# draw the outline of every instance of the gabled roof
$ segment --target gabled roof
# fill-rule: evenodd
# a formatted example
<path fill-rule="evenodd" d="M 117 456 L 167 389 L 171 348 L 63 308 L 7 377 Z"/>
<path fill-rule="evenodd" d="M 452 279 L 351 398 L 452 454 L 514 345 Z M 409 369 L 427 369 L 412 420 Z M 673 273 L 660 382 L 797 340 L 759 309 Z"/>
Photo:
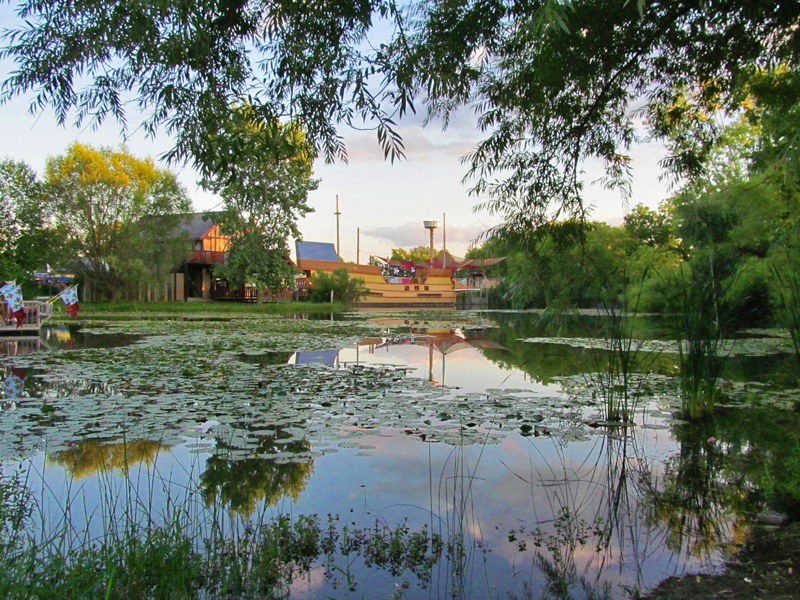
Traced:
<path fill-rule="evenodd" d="M 183 235 L 193 240 L 198 240 L 202 238 L 214 227 L 220 222 L 222 213 L 218 212 L 202 213 L 159 215 L 147 215 L 141 218 L 139 222 L 142 226 L 146 227 L 153 224 L 168 223 L 172 227 L 171 223 L 178 223 L 175 226 L 175 232 Z"/>
<path fill-rule="evenodd" d="M 343 262 L 336 252 L 334 244 L 330 243 L 303 241 L 296 241 L 296 253 L 297 261 L 310 260 L 328 261 L 337 262 Z"/>
<path fill-rule="evenodd" d="M 214 226 L 218 224 L 221 213 L 194 213 L 192 214 L 182 215 L 181 222 L 179 226 L 181 231 L 185 233 L 192 239 L 195 240 L 203 238 Z"/>

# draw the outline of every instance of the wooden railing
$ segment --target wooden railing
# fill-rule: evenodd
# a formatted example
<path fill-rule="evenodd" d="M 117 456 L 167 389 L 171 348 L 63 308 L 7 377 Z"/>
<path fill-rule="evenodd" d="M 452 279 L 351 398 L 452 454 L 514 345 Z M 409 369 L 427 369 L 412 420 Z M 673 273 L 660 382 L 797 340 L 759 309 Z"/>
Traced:
<path fill-rule="evenodd" d="M 216 264 L 224 262 L 226 253 L 217 251 L 192 250 L 189 257 L 188 262 L 198 264 Z"/>
<path fill-rule="evenodd" d="M 33 328 L 38 329 L 41 323 L 50 317 L 52 313 L 52 307 L 48 302 L 32 301 L 23 301 L 23 306 L 25 310 L 25 315 L 22 324 L 20 328 L 29 329 Z M 12 330 L 17 328 L 17 321 L 12 317 L 9 305 L 0 300 L 0 328 L 7 330 Z"/>

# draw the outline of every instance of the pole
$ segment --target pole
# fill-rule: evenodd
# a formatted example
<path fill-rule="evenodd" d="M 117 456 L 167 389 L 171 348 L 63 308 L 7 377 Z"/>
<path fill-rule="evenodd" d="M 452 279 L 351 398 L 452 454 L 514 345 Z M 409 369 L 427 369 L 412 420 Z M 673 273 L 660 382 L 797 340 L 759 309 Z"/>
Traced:
<path fill-rule="evenodd" d="M 432 227 L 430 230 L 430 256 L 429 258 L 430 262 L 429 267 L 431 270 L 433 266 L 434 246 L 434 230 Z"/>
<path fill-rule="evenodd" d="M 337 238 L 336 246 L 336 250 L 337 254 L 341 259 L 340 244 L 340 225 L 339 218 L 341 213 L 339 209 L 339 197 L 336 193 L 336 209 L 335 213 L 336 219 L 336 240 Z"/>
<path fill-rule="evenodd" d="M 358 227 L 357 230 L 357 247 L 356 264 L 360 266 L 360 227 Z"/>
<path fill-rule="evenodd" d="M 446 268 L 447 264 L 446 235 L 446 213 L 443 213 L 443 260 L 442 258 L 443 264 L 443 268 Z"/>

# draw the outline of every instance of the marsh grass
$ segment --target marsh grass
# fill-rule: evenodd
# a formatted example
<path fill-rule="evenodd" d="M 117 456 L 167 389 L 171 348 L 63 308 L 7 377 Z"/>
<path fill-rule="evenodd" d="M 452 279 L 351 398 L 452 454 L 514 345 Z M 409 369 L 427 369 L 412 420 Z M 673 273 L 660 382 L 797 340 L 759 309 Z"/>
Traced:
<path fill-rule="evenodd" d="M 723 298 L 734 281 L 721 282 L 715 268 L 715 257 L 709 256 L 694 262 L 691 266 L 683 263 L 669 279 L 672 296 L 672 309 L 670 317 L 674 334 L 678 342 L 681 390 L 681 412 L 683 417 L 690 420 L 696 420 L 708 417 L 714 409 L 721 394 L 719 382 L 723 366 L 723 351 L 724 333 L 730 322 L 730 311 Z"/>
<path fill-rule="evenodd" d="M 772 276 L 776 284 L 774 287 L 777 300 L 778 315 L 783 324 L 789 331 L 792 340 L 796 361 L 800 367 L 800 267 L 797 260 L 790 260 L 785 263 L 784 268 L 780 268 L 774 264 L 770 267 Z"/>
<path fill-rule="evenodd" d="M 658 357 L 658 353 L 653 351 L 644 352 L 644 340 L 637 338 L 635 334 L 640 309 L 641 295 L 641 284 L 636 294 L 630 297 L 626 291 L 621 294 L 621 299 L 609 298 L 609 294 L 604 294 L 601 303 L 601 312 L 605 315 L 604 338 L 606 349 L 602 363 L 586 376 L 601 404 L 606 422 L 627 425 L 631 424 L 638 400 L 647 382 L 649 369 Z M 647 269 L 641 276 L 643 282 L 647 276 Z"/>
<path fill-rule="evenodd" d="M 97 486 L 73 478 L 59 492 L 47 485 L 45 474 L 32 467 L 0 474 L 0 550 L 5 561 L 0 573 L 0 598 L 143 598 L 289 598 L 293 582 L 319 568 L 327 585 L 355 594 L 359 584 L 353 564 L 387 571 L 394 577 L 404 577 L 404 586 L 428 584 L 433 567 L 446 551 L 440 537 L 424 527 L 413 532 L 405 522 L 395 526 L 377 521 L 372 527 L 339 526 L 338 518 L 330 515 L 325 528 L 318 515 L 274 515 L 265 502 L 251 515 L 243 516 L 220 503 L 207 504 L 196 484 L 179 482 L 194 479 L 191 473 L 161 473 L 157 463 L 144 469 L 125 464 L 121 476 L 112 469 L 98 471 Z M 38 480 L 36 492 L 28 484 Z"/>

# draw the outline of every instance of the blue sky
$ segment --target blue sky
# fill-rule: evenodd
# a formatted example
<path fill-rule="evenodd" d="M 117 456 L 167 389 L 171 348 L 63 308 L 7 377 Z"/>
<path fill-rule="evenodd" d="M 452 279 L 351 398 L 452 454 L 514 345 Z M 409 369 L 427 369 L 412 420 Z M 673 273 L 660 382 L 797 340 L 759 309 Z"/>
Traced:
<path fill-rule="evenodd" d="M 342 130 L 348 147 L 349 164 L 326 165 L 320 160 L 315 166 L 315 176 L 321 179 L 319 189 L 311 193 L 310 204 L 316 210 L 301 222 L 300 228 L 306 241 L 336 242 L 335 201 L 339 195 L 341 254 L 347 260 L 356 260 L 356 236 L 360 227 L 360 261 L 365 262 L 370 254 L 386 256 L 393 247 L 410 247 L 428 244 L 429 237 L 422 220 L 446 220 L 447 249 L 457 255 L 463 255 L 470 243 L 484 231 L 497 223 L 497 217 L 472 211 L 480 199 L 468 195 L 469 186 L 461 182 L 467 168 L 458 160 L 474 148 L 480 137 L 475 127 L 475 116 L 464 108 L 444 132 L 435 123 L 423 128 L 420 117 L 413 117 L 399 126 L 406 148 L 406 160 L 392 164 L 384 160 L 374 132 Z M 135 129 L 135 114 L 128 115 L 131 128 L 128 139 L 122 139 L 117 125 L 110 121 L 98 130 L 59 127 L 51 110 L 33 116 L 28 110 L 29 99 L 22 97 L 0 106 L 0 156 L 25 161 L 41 174 L 47 157 L 61 154 L 74 141 L 96 145 L 116 146 L 124 142 L 134 155 L 158 157 L 172 145 L 167 136 L 151 139 Z M 658 142 L 638 145 L 632 152 L 634 175 L 632 204 L 641 203 L 655 208 L 667 194 L 666 185 L 658 180 L 658 161 L 665 151 Z M 588 183 L 602 176 L 600 165 L 590 162 L 585 165 L 587 186 L 585 198 L 594 208 L 593 218 L 619 224 L 627 208 L 618 194 Z M 188 191 L 197 211 L 212 209 L 220 200 L 199 188 L 195 172 L 186 166 L 162 164 L 175 172 Z M 0 23 L 8 27 L 15 19 L 12 5 L 0 2 Z M 0 61 L 0 79 L 4 79 L 13 64 Z M 442 247 L 442 228 L 436 231 L 435 244 Z"/>

